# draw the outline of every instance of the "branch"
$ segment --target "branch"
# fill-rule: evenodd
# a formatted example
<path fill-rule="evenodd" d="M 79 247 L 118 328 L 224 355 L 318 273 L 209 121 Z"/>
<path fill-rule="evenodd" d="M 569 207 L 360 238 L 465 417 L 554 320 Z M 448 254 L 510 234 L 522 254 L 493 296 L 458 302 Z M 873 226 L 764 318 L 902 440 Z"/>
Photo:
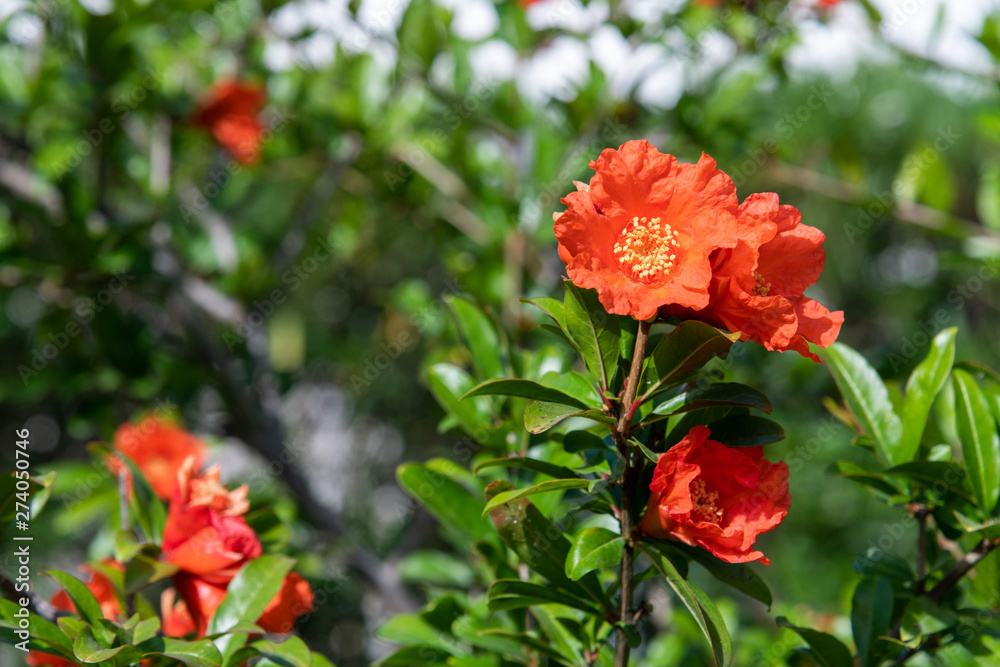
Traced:
<path fill-rule="evenodd" d="M 985 537 L 973 550 L 967 553 L 955 566 L 927 595 L 930 600 L 939 605 L 952 588 L 994 549 L 1000 546 L 1000 539 L 991 540 Z"/>

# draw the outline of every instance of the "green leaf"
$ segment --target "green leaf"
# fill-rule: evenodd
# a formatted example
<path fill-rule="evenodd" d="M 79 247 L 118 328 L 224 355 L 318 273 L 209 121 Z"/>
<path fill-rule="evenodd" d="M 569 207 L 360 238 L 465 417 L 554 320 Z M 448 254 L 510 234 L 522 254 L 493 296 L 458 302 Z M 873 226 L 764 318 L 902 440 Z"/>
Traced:
<path fill-rule="evenodd" d="M 444 298 L 452 313 L 460 333 L 470 353 L 477 376 L 483 380 L 504 376 L 503 365 L 499 351 L 501 347 L 496 327 L 486 314 L 476 306 L 465 299 L 449 295 Z"/>
<path fill-rule="evenodd" d="M 958 495 L 971 501 L 973 499 L 963 481 L 966 476 L 965 470 L 958 464 L 948 461 L 912 461 L 885 470 L 884 474 L 891 477 L 902 478 L 932 489 L 941 489 L 945 488 Z"/>
<path fill-rule="evenodd" d="M 482 512 L 482 519 L 495 508 L 499 506 L 518 499 L 533 495 L 571 489 L 581 489 L 589 486 L 591 481 L 578 478 L 571 479 L 555 479 L 542 482 L 526 489 L 514 489 L 498 493 L 489 500 Z"/>
<path fill-rule="evenodd" d="M 690 588 L 697 600 L 705 619 L 709 638 L 717 666 L 726 667 L 732 663 L 732 642 L 723 618 L 716 606 L 706 593 L 693 583 L 689 582 Z"/>
<path fill-rule="evenodd" d="M 583 530 L 573 543 L 565 563 L 565 571 L 571 580 L 578 580 L 587 573 L 598 569 L 616 566 L 621 563 L 625 541 L 623 537 L 607 529 L 598 527 L 593 527 Z"/>
<path fill-rule="evenodd" d="M 621 334 L 619 320 L 614 316 L 608 314 L 599 301 L 595 290 L 582 290 L 569 281 L 565 281 L 565 314 L 566 330 L 579 349 L 584 360 L 592 375 L 600 381 L 602 388 L 609 388 L 620 354 L 620 342 Z"/>
<path fill-rule="evenodd" d="M 543 604 L 559 604 L 573 607 L 593 615 L 600 615 L 600 610 L 596 605 L 585 602 L 549 586 L 545 586 L 535 583 L 509 579 L 499 579 L 491 585 L 487 594 L 489 611 L 503 611 L 523 608 Z"/>
<path fill-rule="evenodd" d="M 581 665 L 585 663 L 582 653 L 583 648 L 581 638 L 568 631 L 565 625 L 555 615 L 550 608 L 544 605 L 539 605 L 531 608 L 531 613 L 537 622 L 540 628 L 549 638 L 552 644 L 565 658 L 569 658 L 568 664 L 575 665 Z"/>
<path fill-rule="evenodd" d="M 504 544 L 514 551 L 528 567 L 554 584 L 583 599 L 593 600 L 606 609 L 609 605 L 603 586 L 593 573 L 584 576 L 577 582 L 568 578 L 565 573 L 565 564 L 570 547 L 568 540 L 559 528 L 552 524 L 528 499 L 521 497 L 496 506 L 489 514 Z M 501 494 L 517 490 L 509 483 L 501 480 L 487 486 L 487 498 L 491 501 Z"/>
<path fill-rule="evenodd" d="M 851 653 L 847 646 L 831 635 L 814 630 L 793 625 L 784 617 L 780 615 L 777 619 L 777 625 L 793 630 L 806 641 L 821 667 L 853 667 L 854 663 Z"/>
<path fill-rule="evenodd" d="M 222 663 L 223 658 L 215 644 L 210 639 L 200 639 L 192 641 L 188 641 L 164 637 L 155 637 L 137 645 L 143 656 L 148 657 L 155 655 L 162 655 L 179 661 L 190 667 L 219 667 Z M 262 558 L 270 558 L 266 556 Z"/>
<path fill-rule="evenodd" d="M 406 555 L 399 565 L 399 575 L 404 581 L 419 583 L 430 583 L 440 586 L 449 586 L 461 588 L 468 588 L 475 581 L 475 576 L 467 560 L 460 560 L 455 556 L 442 551 L 430 550 L 422 550 L 412 552 Z"/>
<path fill-rule="evenodd" d="M 708 424 L 712 439 L 731 447 L 743 447 L 760 446 L 784 440 L 785 435 L 783 429 L 779 424 L 767 418 L 751 415 L 736 415 L 722 418 Z"/>
<path fill-rule="evenodd" d="M 436 665 L 446 665 L 450 653 L 430 645 L 419 645 L 402 648 L 377 663 L 381 667 L 413 667 L 417 665 L 423 665 L 428 667 Z"/>
<path fill-rule="evenodd" d="M 570 336 L 569 331 L 566 324 L 564 303 L 555 299 L 544 297 L 539 297 L 532 299 L 519 299 L 523 303 L 529 303 L 537 308 L 554 320 L 558 328 L 555 332 L 561 332 L 562 336 L 572 348 L 580 354 L 580 349 Z M 543 328 L 548 325 L 542 325 Z"/>
<path fill-rule="evenodd" d="M 1000 495 L 1000 437 L 988 402 L 972 376 L 964 371 L 955 369 L 952 376 L 956 400 L 956 424 L 962 447 L 963 457 L 977 504 L 986 516 L 991 516 L 996 508 Z"/>
<path fill-rule="evenodd" d="M 141 652 L 133 646 L 119 646 L 111 648 L 105 648 L 94 636 L 92 627 L 86 626 L 76 635 L 73 645 L 74 655 L 80 660 L 86 663 L 97 663 L 112 659 L 120 655 L 121 664 L 131 664 L 141 658 Z"/>
<path fill-rule="evenodd" d="M 589 408 L 586 404 L 576 398 L 556 389 L 551 388 L 530 380 L 520 379 L 501 379 L 487 381 L 477 386 L 462 396 L 460 400 L 477 396 L 493 395 L 514 396 L 551 403 L 573 406 L 577 408 Z"/>
<path fill-rule="evenodd" d="M 462 655 L 467 654 L 451 635 L 442 631 L 421 614 L 400 614 L 390 619 L 376 630 L 377 636 L 388 641 L 399 644 L 424 644 L 446 652 L 450 655 Z"/>
<path fill-rule="evenodd" d="M 140 643 L 156 636 L 161 627 L 161 622 L 159 618 L 154 616 L 140 621 L 136 625 L 132 632 L 130 641 L 133 643 Z"/>
<path fill-rule="evenodd" d="M 474 472 L 478 474 L 482 470 L 495 467 L 514 468 L 529 470 L 555 478 L 569 478 L 577 476 L 575 472 L 569 468 L 527 457 L 507 457 L 487 460 L 475 465 Z"/>
<path fill-rule="evenodd" d="M 949 328 L 941 331 L 933 339 L 929 353 L 911 374 L 907 382 L 904 407 L 903 411 L 901 436 L 896 446 L 890 450 L 892 465 L 912 461 L 918 450 L 921 438 L 934 400 L 947 381 L 954 362 L 957 328 Z"/>
<path fill-rule="evenodd" d="M 474 496 L 461 485 L 436 472 L 432 471 L 420 464 L 403 464 L 397 468 L 397 478 L 402 488 L 412 497 L 421 502 L 438 521 L 462 535 L 468 536 L 470 544 L 478 540 L 489 540 L 494 536 L 487 523 L 482 520 L 482 512 L 483 502 Z"/>
<path fill-rule="evenodd" d="M 564 656 L 564 655 L 550 646 L 548 643 L 541 640 L 536 636 L 532 634 L 499 629 L 487 629 L 480 634 L 505 638 L 518 643 L 533 651 L 557 660 L 565 661 L 573 656 Z M 407 663 L 407 667 L 412 667 L 413 663 Z"/>
<path fill-rule="evenodd" d="M 208 626 L 208 635 L 229 631 L 241 622 L 257 622 L 268 603 L 277 595 L 286 576 L 294 564 L 294 560 L 283 556 L 273 555 L 264 555 L 250 561 L 242 567 L 228 586 L 225 597 L 213 615 Z"/>
<path fill-rule="evenodd" d="M 640 549 L 650 558 L 654 566 L 665 578 L 668 584 L 691 614 L 701 630 L 710 643 L 717 663 L 728 666 L 731 654 L 731 643 L 717 610 L 700 590 L 695 594 L 695 586 L 683 578 L 668 558 L 645 545 L 640 545 Z M 702 604 L 702 597 L 710 607 L 716 618 L 711 617 Z M 718 624 L 722 626 L 720 631 Z"/>
<path fill-rule="evenodd" d="M 310 658 L 311 660 L 310 667 L 337 667 L 330 660 L 321 654 L 312 651 Z"/>
<path fill-rule="evenodd" d="M 581 410 L 575 407 L 553 403 L 533 401 L 527 405 L 524 415 L 524 421 L 526 429 L 533 434 L 538 434 L 550 429 L 559 423 L 571 417 L 578 417 L 585 418 L 604 424 L 613 424 L 614 420 L 598 410 Z"/>
<path fill-rule="evenodd" d="M 764 603 L 770 608 L 772 604 L 772 595 L 766 583 L 751 567 L 749 563 L 728 563 L 717 558 L 703 549 L 688 546 L 681 543 L 672 544 L 660 539 L 656 544 L 659 549 L 670 548 L 679 552 L 696 561 L 710 573 L 716 579 Z"/>
<path fill-rule="evenodd" d="M 75 606 L 77 613 L 84 622 L 93 625 L 104 618 L 97 600 L 84 583 L 69 574 L 54 570 L 49 570 L 42 572 L 55 580 L 65 591 Z"/>
<path fill-rule="evenodd" d="M 853 564 L 854 571 L 866 577 L 882 576 L 899 581 L 909 582 L 915 579 L 915 574 L 907 561 L 896 554 L 873 547 L 856 557 Z"/>
<path fill-rule="evenodd" d="M 893 589 L 888 579 L 881 577 L 868 577 L 861 580 L 854 591 L 851 612 L 852 630 L 859 657 L 865 667 L 874 667 L 878 662 L 878 656 L 874 648 L 875 642 L 889 632 L 893 605 Z"/>
<path fill-rule="evenodd" d="M 30 628 L 32 639 L 40 640 L 59 650 L 53 651 L 67 657 L 72 656 L 73 652 L 72 637 L 68 637 L 57 625 L 35 614 L 29 613 L 27 617 Z M 25 617 L 16 615 L 23 609 L 20 605 L 4 598 L 0 598 L 0 625 L 15 629 L 19 628 L 18 620 Z"/>
<path fill-rule="evenodd" d="M 838 461 L 833 464 L 831 471 L 832 472 L 864 486 L 868 487 L 888 496 L 898 495 L 902 493 L 902 489 L 887 479 L 880 473 L 871 472 L 852 462 L 846 461 Z"/>
<path fill-rule="evenodd" d="M 590 449 L 605 450 L 609 450 L 609 445 L 600 437 L 586 431 L 571 431 L 565 435 L 563 442 L 563 447 L 567 452 L 576 453 Z"/>
<path fill-rule="evenodd" d="M 878 374 L 859 353 L 839 342 L 835 342 L 822 353 L 833 376 L 851 412 L 874 441 L 880 458 L 889 465 L 893 460 L 891 453 L 896 447 L 902 432 L 901 418 L 894 412 L 887 387 Z"/>
<path fill-rule="evenodd" d="M 448 415 L 455 417 L 466 432 L 475 436 L 476 432 L 492 422 L 490 400 L 482 397 L 472 400 L 462 401 L 458 398 L 473 389 L 474 381 L 464 370 L 452 364 L 439 363 L 431 366 L 427 373 L 427 384 L 433 395 Z"/>
<path fill-rule="evenodd" d="M 569 395 L 575 398 L 586 406 L 602 407 L 604 402 L 592 378 L 576 371 L 549 371 L 539 379 L 542 385 Z"/>
<path fill-rule="evenodd" d="M 660 391 L 670 387 L 701 367 L 716 356 L 726 357 L 734 341 L 739 340 L 739 333 L 726 334 L 711 326 L 695 320 L 687 320 L 682 322 L 672 331 L 662 336 L 656 345 L 642 372 L 638 388 L 643 402 Z"/>
<path fill-rule="evenodd" d="M 126 566 L 124 574 L 124 585 L 126 594 L 132 594 L 151 584 L 174 575 L 180 569 L 175 565 L 146 554 L 140 553 L 132 558 Z"/>
<path fill-rule="evenodd" d="M 258 651 L 262 659 L 256 663 L 254 667 L 311 667 L 311 656 L 308 646 L 298 637 L 292 636 L 279 643 L 266 640 L 253 641 L 250 646 Z"/>
<path fill-rule="evenodd" d="M 683 392 L 661 403 L 652 409 L 654 415 L 671 416 L 705 408 L 726 405 L 753 408 L 768 414 L 772 413 L 772 406 L 768 398 L 760 391 L 744 384 L 736 383 L 714 383 L 706 387 Z"/>

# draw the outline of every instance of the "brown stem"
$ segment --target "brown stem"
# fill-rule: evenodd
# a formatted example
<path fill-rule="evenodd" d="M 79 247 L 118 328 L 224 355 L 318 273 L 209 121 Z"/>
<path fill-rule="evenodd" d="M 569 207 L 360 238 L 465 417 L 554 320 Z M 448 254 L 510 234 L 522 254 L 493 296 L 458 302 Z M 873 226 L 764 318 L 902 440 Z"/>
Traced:
<path fill-rule="evenodd" d="M 613 437 L 621 457 L 627 462 L 621 481 L 622 499 L 620 522 L 622 536 L 625 540 L 620 575 L 621 584 L 619 622 L 624 624 L 632 621 L 633 592 L 632 583 L 634 571 L 634 547 L 632 543 L 633 523 L 631 509 L 631 501 L 634 494 L 638 469 L 635 465 L 631 450 L 627 441 L 631 434 L 631 420 L 635 407 L 638 384 L 650 331 L 651 323 L 642 321 L 637 335 L 630 372 Z M 617 626 L 615 667 L 627 667 L 630 652 L 630 648 L 624 629 Z"/>
<path fill-rule="evenodd" d="M 966 554 L 956 565 L 926 596 L 936 604 L 940 604 L 949 591 L 967 574 L 995 548 L 1000 545 L 1000 541 L 992 541 L 985 537 L 974 549 Z"/>

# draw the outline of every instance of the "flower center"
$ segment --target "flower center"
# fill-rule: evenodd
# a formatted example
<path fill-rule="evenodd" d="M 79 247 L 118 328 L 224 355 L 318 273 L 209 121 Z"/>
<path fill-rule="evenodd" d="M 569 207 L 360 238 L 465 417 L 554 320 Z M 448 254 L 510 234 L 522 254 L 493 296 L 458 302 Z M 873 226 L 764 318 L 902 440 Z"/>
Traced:
<path fill-rule="evenodd" d="M 244 485 L 234 491 L 230 491 L 219 481 L 219 470 L 218 466 L 213 466 L 202 477 L 192 479 L 190 483 L 190 494 L 189 507 L 205 506 L 221 514 L 228 516 L 239 516 L 246 513 L 250 507 L 247 499 L 248 487 Z"/>
<path fill-rule="evenodd" d="M 690 485 L 691 499 L 694 506 L 691 512 L 692 517 L 702 521 L 713 523 L 720 523 L 723 514 L 723 510 L 716 507 L 716 502 L 720 496 L 716 491 L 708 492 L 704 481 L 700 479 L 696 479 Z"/>
<path fill-rule="evenodd" d="M 622 268 L 630 272 L 633 279 L 642 282 L 653 282 L 664 278 L 674 266 L 678 247 L 677 232 L 659 218 L 650 219 L 635 217 L 627 224 L 614 248 L 614 254 Z"/>
<path fill-rule="evenodd" d="M 754 276 L 756 284 L 754 290 L 754 294 L 761 296 L 768 296 L 771 288 L 771 283 L 764 278 L 759 272 L 755 272 Z"/>

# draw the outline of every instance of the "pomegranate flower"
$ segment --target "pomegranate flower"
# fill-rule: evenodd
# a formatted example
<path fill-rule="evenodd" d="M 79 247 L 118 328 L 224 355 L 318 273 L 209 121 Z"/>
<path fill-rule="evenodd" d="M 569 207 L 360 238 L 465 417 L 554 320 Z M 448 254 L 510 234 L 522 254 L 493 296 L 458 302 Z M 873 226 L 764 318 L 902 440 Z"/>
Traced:
<path fill-rule="evenodd" d="M 178 471 L 189 457 L 194 457 L 194 467 L 200 468 L 207 448 L 200 439 L 162 417 L 150 414 L 136 422 L 123 424 L 115 433 L 113 446 L 115 450 L 129 457 L 140 469 L 156 495 L 165 500 L 172 496 L 177 483 Z M 116 457 L 110 456 L 107 461 L 108 468 L 117 475 L 124 470 L 131 490 L 131 474 L 127 466 Z"/>
<path fill-rule="evenodd" d="M 243 516 L 249 508 L 246 485 L 230 492 L 219 480 L 220 470 L 216 464 L 199 477 L 194 476 L 194 458 L 185 462 L 178 474 L 177 485 L 170 503 L 162 543 L 163 559 L 180 567 L 182 571 L 211 580 L 228 582 L 245 562 L 260 555 L 262 549 L 256 534 L 247 524 Z"/>
<path fill-rule="evenodd" d="M 210 130 L 217 141 L 234 155 L 236 159 L 245 164 L 252 164 L 258 161 L 264 130 L 257 117 L 265 102 L 265 92 L 259 87 L 229 80 L 215 85 L 195 116 L 195 123 Z"/>
<path fill-rule="evenodd" d="M 695 426 L 685 438 L 659 457 L 650 487 L 651 493 L 641 524 L 642 533 L 652 537 L 667 538 L 705 549 L 722 560 L 732 563 L 759 561 L 766 565 L 771 563 L 762 552 L 751 549 L 758 535 L 775 528 L 787 514 L 790 504 L 787 466 L 783 463 L 775 464 L 763 458 L 762 447 L 731 448 L 709 439 L 710 430 L 703 426 Z"/>
<path fill-rule="evenodd" d="M 709 304 L 709 287 L 712 277 L 711 254 L 721 248 L 732 248 L 736 243 L 738 201 L 734 182 L 704 153 L 696 164 L 680 164 L 674 156 L 663 154 L 646 141 L 628 141 L 617 150 L 607 149 L 590 166 L 596 172 L 589 184 L 578 184 L 578 190 L 562 199 L 568 209 L 555 215 L 555 235 L 570 279 L 580 288 L 596 288 L 600 301 L 609 312 L 645 320 L 656 315 L 658 307 L 670 304 L 697 310 Z"/>

